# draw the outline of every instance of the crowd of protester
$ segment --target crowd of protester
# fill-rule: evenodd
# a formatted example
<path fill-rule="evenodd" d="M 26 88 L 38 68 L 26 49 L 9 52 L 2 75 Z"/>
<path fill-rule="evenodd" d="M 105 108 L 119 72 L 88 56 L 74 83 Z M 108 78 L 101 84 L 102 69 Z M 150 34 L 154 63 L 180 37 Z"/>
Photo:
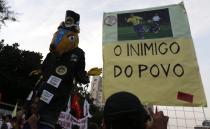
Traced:
<path fill-rule="evenodd" d="M 88 129 L 167 129 L 168 117 L 169 116 L 164 116 L 163 111 L 155 112 L 151 109 L 153 108 L 148 108 L 144 106 L 141 102 L 134 94 L 127 92 L 117 92 L 110 96 L 107 100 L 104 107 L 103 113 L 103 117 L 101 125 L 98 125 L 98 124 L 91 121 L 88 125 Z M 9 114 L 7 115 L 3 115 L 2 118 L 2 122 L 1 129 L 21 129 L 22 127 L 21 125 L 20 118 L 15 117 L 11 117 L 13 116 Z M 54 129 L 63 129 L 60 125 L 56 125 Z M 71 129 L 80 129 L 79 126 L 74 125 Z"/>

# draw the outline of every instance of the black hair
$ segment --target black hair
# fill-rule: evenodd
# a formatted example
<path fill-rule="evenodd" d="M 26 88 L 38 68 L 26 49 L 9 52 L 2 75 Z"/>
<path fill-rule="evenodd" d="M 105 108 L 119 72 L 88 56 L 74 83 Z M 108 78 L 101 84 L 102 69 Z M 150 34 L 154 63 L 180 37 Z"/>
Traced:
<path fill-rule="evenodd" d="M 110 96 L 107 100 L 105 104 L 104 111 L 104 122 L 106 129 L 144 129 L 146 128 L 146 124 L 150 117 L 147 112 L 144 108 L 139 99 L 134 95 L 128 92 L 119 92 Z"/>
<path fill-rule="evenodd" d="M 11 114 L 7 114 L 6 117 L 7 118 L 10 120 L 12 119 L 12 115 Z"/>

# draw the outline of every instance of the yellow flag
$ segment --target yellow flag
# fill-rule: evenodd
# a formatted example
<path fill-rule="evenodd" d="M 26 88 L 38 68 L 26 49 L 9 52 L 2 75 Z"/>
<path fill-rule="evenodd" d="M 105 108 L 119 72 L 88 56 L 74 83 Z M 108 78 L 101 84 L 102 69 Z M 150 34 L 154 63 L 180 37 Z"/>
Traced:
<path fill-rule="evenodd" d="M 12 117 L 16 117 L 17 113 L 17 109 L 18 105 L 17 102 L 12 113 Z"/>

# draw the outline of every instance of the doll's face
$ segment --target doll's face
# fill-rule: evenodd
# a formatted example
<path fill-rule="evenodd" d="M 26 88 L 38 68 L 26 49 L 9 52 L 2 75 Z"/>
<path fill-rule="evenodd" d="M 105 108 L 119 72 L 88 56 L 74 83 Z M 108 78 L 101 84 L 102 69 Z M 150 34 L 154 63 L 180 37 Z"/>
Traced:
<path fill-rule="evenodd" d="M 59 54 L 60 55 L 69 51 L 70 51 L 75 48 L 78 47 L 79 40 L 78 33 L 72 32 L 74 31 L 70 31 L 63 29 L 59 29 L 54 35 L 53 39 L 51 43 L 50 50 L 53 52 L 55 52 Z"/>

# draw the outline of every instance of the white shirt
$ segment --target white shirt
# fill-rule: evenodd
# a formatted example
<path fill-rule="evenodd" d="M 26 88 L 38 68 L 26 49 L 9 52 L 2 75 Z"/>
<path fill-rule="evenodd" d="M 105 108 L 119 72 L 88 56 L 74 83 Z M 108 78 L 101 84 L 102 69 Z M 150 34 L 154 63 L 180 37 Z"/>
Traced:
<path fill-rule="evenodd" d="M 158 16 L 154 16 L 153 19 L 153 21 L 159 21 L 160 19 L 160 17 Z"/>
<path fill-rule="evenodd" d="M 5 123 L 7 124 L 8 129 L 12 129 L 12 124 L 9 122 Z"/>

